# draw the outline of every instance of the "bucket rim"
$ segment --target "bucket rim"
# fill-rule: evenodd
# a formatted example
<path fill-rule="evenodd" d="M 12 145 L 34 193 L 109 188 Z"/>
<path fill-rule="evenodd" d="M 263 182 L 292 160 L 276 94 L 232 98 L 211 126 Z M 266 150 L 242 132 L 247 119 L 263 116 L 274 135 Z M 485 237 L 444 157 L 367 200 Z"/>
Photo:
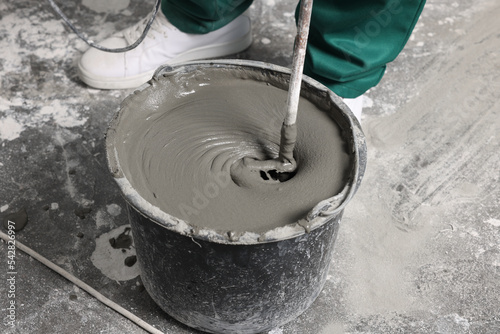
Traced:
<path fill-rule="evenodd" d="M 224 59 L 220 60 L 205 60 L 193 61 L 171 65 L 163 65 L 156 70 L 151 80 L 126 98 L 110 122 L 106 134 L 106 154 L 109 170 L 113 176 L 127 204 L 142 215 L 163 227 L 191 238 L 224 244 L 242 245 L 267 243 L 296 238 L 324 225 L 340 215 L 359 187 L 366 168 L 366 140 L 358 120 L 340 97 L 328 88 L 311 77 L 304 74 L 302 84 L 308 86 L 308 90 L 315 90 L 335 105 L 340 112 L 336 121 L 344 132 L 351 131 L 351 152 L 347 152 L 353 158 L 353 167 L 349 178 L 341 192 L 331 197 L 321 201 L 311 209 L 305 217 L 296 222 L 272 229 L 262 233 L 246 232 L 240 234 L 230 231 L 219 231 L 208 228 L 198 228 L 181 219 L 168 214 L 145 199 L 136 191 L 124 174 L 120 166 L 117 152 L 114 141 L 116 130 L 120 120 L 122 110 L 128 100 L 138 93 L 155 86 L 156 82 L 164 77 L 179 73 L 188 73 L 196 69 L 207 68 L 239 69 L 243 67 L 250 70 L 274 72 L 290 76 L 291 70 L 285 67 L 260 61 L 233 59 Z M 345 126 L 340 126 L 339 121 Z"/>

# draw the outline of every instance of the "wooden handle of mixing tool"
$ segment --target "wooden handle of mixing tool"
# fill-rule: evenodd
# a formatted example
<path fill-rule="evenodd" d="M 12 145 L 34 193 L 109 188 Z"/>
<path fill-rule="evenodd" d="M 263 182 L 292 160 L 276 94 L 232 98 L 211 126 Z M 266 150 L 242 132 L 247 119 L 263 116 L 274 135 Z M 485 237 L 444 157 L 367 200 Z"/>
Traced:
<path fill-rule="evenodd" d="M 287 111 L 284 123 L 286 125 L 290 125 L 295 124 L 298 108 L 298 103 L 300 95 L 301 86 L 305 56 L 312 10 L 313 0 L 302 0 L 301 2 L 298 23 L 298 29 L 295 41 L 293 57 L 292 70 L 290 79 L 287 103 Z"/>
<path fill-rule="evenodd" d="M 293 157 L 293 150 L 295 145 L 297 132 L 296 123 L 301 87 L 306 49 L 312 10 L 313 0 L 301 0 L 297 31 L 294 47 L 292 69 L 290 78 L 285 117 L 281 131 L 281 136 L 279 158 L 282 163 L 291 165 L 291 169 L 295 169 L 296 163 Z"/>

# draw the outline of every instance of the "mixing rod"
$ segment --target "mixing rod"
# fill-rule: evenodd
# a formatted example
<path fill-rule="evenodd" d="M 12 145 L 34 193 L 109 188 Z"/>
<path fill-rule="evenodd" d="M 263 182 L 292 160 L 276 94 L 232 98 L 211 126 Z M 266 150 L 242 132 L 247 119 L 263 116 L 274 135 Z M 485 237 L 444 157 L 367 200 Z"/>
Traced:
<path fill-rule="evenodd" d="M 286 172 L 290 172 L 290 164 L 293 172 L 296 167 L 296 163 L 293 157 L 293 150 L 295 145 L 297 134 L 296 120 L 297 116 L 302 80 L 304 63 L 312 9 L 313 0 L 302 0 L 300 10 L 298 24 L 298 29 L 295 41 L 294 47 L 292 68 L 287 99 L 286 114 L 281 130 L 281 139 L 280 144 L 279 159 L 283 166 Z"/>
<path fill-rule="evenodd" d="M 297 34 L 295 40 L 292 67 L 287 98 L 286 113 L 285 117 L 281 130 L 280 148 L 278 158 L 269 160 L 259 160 L 247 157 L 232 166 L 231 173 L 235 182 L 241 186 L 249 186 L 250 184 L 244 175 L 253 173 L 247 173 L 242 171 L 256 172 L 261 175 L 264 180 L 274 182 L 284 182 L 292 177 L 297 167 L 293 154 L 297 136 L 297 130 L 296 121 L 302 81 L 304 63 L 312 9 L 313 0 L 301 0 Z"/>

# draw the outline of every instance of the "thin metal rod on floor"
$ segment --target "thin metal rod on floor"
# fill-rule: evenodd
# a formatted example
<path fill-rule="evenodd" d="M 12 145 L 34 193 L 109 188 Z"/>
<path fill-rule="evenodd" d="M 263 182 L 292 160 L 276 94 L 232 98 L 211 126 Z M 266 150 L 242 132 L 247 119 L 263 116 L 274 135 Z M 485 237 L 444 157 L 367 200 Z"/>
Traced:
<path fill-rule="evenodd" d="M 85 291 L 110 308 L 119 313 L 145 330 L 153 334 L 163 334 L 163 332 L 155 328 L 119 305 L 112 301 L 84 282 L 69 273 L 33 250 L 16 240 L 12 240 L 8 235 L 0 231 L 0 238 L 7 242 L 15 241 L 15 247 L 27 254 L 73 283 L 77 286 Z"/>

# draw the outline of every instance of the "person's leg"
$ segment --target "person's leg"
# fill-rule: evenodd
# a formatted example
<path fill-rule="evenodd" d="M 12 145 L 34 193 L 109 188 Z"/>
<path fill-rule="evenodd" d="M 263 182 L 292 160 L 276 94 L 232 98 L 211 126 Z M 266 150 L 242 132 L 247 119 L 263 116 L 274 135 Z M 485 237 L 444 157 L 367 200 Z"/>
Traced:
<path fill-rule="evenodd" d="M 252 42 L 251 26 L 249 17 L 240 14 L 251 4 L 251 0 L 229 0 L 199 1 L 199 6 L 193 1 L 163 0 L 163 12 L 159 12 L 147 36 L 137 48 L 123 53 L 109 53 L 92 48 L 86 51 L 78 63 L 79 78 L 89 86 L 102 89 L 112 89 L 135 88 L 148 81 L 158 67 L 164 64 L 174 64 L 187 61 L 220 57 L 240 52 L 249 47 Z M 142 33 L 146 23 L 146 19 L 135 25 L 122 31 L 99 43 L 107 48 L 122 48 L 135 42 Z M 172 21 L 177 22 L 178 27 Z"/>
<path fill-rule="evenodd" d="M 356 98 L 372 87 L 378 84 L 384 73 L 386 64 L 394 60 L 404 47 L 412 31 L 425 4 L 425 0 L 381 0 L 377 1 L 369 0 L 314 0 L 304 73 L 316 79 L 344 98 Z"/>
<path fill-rule="evenodd" d="M 168 20 L 181 31 L 192 34 L 204 34 L 218 29 L 224 26 L 242 14 L 245 10 L 249 8 L 253 0 L 218 0 L 214 1 L 198 0 L 162 0 L 162 10 Z"/>

